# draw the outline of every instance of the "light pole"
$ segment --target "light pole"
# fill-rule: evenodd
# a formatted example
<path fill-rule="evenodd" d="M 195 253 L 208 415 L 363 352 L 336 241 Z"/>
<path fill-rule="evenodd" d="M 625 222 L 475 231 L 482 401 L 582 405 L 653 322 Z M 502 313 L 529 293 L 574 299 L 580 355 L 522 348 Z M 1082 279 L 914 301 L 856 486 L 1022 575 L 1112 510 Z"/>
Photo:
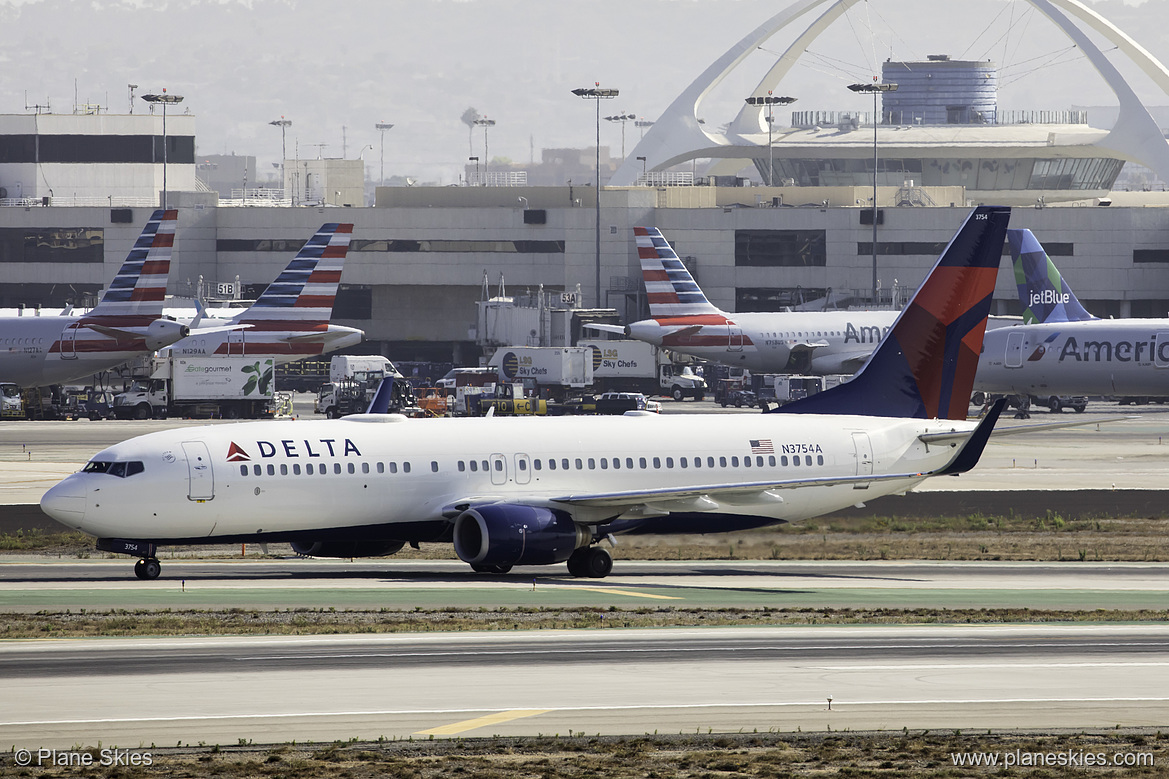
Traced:
<path fill-rule="evenodd" d="M 775 97 L 770 89 L 766 96 L 750 97 L 745 99 L 746 103 L 753 106 L 766 106 L 768 113 L 767 117 L 768 131 L 769 163 L 767 178 L 767 186 L 774 186 L 774 159 L 772 138 L 773 134 L 773 110 L 775 105 L 789 105 L 797 100 L 797 98 L 785 96 Z"/>
<path fill-rule="evenodd" d="M 282 116 L 280 119 L 269 122 L 270 125 L 277 126 L 281 129 L 282 139 L 282 153 L 280 165 L 281 177 L 281 188 L 282 192 L 286 188 L 285 175 L 286 145 L 285 146 L 286 136 L 286 128 L 292 124 L 291 120 L 286 119 Z"/>
<path fill-rule="evenodd" d="M 654 123 L 652 120 L 640 119 L 634 122 L 635 127 L 639 128 L 640 132 L 640 138 L 643 139 L 644 137 L 644 133 L 646 128 L 651 127 Z"/>
<path fill-rule="evenodd" d="M 625 154 L 625 126 L 626 122 L 636 119 L 635 114 L 621 114 L 617 115 L 609 116 L 604 117 L 606 121 L 615 122 L 620 122 L 622 135 L 621 158 L 624 162 Z"/>
<path fill-rule="evenodd" d="M 595 285 L 596 307 L 601 308 L 601 294 L 600 271 L 601 267 L 600 250 L 600 177 L 599 152 L 600 138 L 600 116 L 599 107 L 601 99 L 613 99 L 619 95 L 619 90 L 610 88 L 600 88 L 596 81 L 593 88 L 579 88 L 572 90 L 573 94 L 584 99 L 590 99 L 596 101 L 596 186 L 595 233 Z"/>
<path fill-rule="evenodd" d="M 167 210 L 168 206 L 167 187 L 167 146 L 166 117 L 168 104 L 176 104 L 183 101 L 183 96 L 166 93 L 164 88 L 163 93 L 143 95 L 141 99 L 152 104 L 162 104 L 163 113 L 163 209 Z"/>
<path fill-rule="evenodd" d="M 877 97 L 879 93 L 897 90 L 899 84 L 891 82 L 878 83 L 874 75 L 874 83 L 861 83 L 849 85 L 848 89 L 857 93 L 871 93 L 873 97 L 873 174 L 872 219 L 872 298 L 874 307 L 878 304 L 877 296 L 878 292 L 877 269 L 877 185 L 878 147 L 877 131 L 879 123 L 877 103 Z"/>
<path fill-rule="evenodd" d="M 489 119 L 486 116 L 478 119 L 474 120 L 473 125 L 482 127 L 484 132 L 484 148 L 483 161 L 484 167 L 483 186 L 486 186 L 489 169 L 488 142 L 488 128 L 496 125 L 495 120 Z"/>
<path fill-rule="evenodd" d="M 394 125 L 390 123 L 379 122 L 375 124 L 375 128 L 379 130 L 381 138 L 380 159 L 380 166 L 379 185 L 384 187 L 384 137 L 387 130 L 392 129 Z"/>

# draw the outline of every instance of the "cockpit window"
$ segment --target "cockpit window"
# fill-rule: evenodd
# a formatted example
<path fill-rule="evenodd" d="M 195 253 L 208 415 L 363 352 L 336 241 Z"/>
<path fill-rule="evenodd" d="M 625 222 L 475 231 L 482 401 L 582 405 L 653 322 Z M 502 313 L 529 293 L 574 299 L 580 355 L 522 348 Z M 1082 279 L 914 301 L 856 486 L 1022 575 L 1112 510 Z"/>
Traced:
<path fill-rule="evenodd" d="M 103 473 L 122 478 L 129 477 L 144 471 L 144 464 L 140 461 L 119 462 L 99 461 L 91 461 L 84 467 L 83 472 L 88 473 Z"/>

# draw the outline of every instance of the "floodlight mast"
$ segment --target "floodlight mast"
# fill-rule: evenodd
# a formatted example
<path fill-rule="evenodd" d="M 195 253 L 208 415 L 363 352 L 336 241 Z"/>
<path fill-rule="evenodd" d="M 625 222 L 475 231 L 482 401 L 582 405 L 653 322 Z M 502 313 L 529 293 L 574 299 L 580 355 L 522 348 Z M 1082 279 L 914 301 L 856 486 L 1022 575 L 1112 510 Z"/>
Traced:
<path fill-rule="evenodd" d="M 599 148 L 600 144 L 600 101 L 604 99 L 613 99 L 619 95 L 619 90 L 612 88 L 599 88 L 599 82 L 595 82 L 594 88 L 579 88 L 571 90 L 573 94 L 583 99 L 591 99 L 596 101 L 596 177 L 595 236 L 595 304 L 597 308 L 601 308 L 601 292 L 600 271 L 601 267 L 600 250 L 600 182 Z"/>

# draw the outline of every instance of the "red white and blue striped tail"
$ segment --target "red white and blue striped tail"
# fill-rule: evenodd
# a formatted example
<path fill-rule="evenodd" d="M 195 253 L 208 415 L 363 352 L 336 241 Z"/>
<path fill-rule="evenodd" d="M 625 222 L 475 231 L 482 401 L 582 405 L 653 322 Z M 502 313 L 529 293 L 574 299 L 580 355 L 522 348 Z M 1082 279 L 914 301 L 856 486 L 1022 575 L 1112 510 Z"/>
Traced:
<path fill-rule="evenodd" d="M 178 210 L 160 210 L 154 212 L 98 305 L 85 316 L 86 320 L 97 317 L 133 318 L 145 324 L 161 317 L 170 268 Z M 122 324 L 133 324 L 130 320 Z"/>
<path fill-rule="evenodd" d="M 259 322 L 290 322 L 325 324 L 330 320 L 343 266 L 352 236 L 353 224 L 326 223 L 305 244 L 276 280 L 270 284 L 249 309 L 236 318 L 240 323 Z"/>
<path fill-rule="evenodd" d="M 698 314 L 721 314 L 722 312 L 710 303 L 685 266 L 658 229 L 650 227 L 635 227 L 634 232 L 649 305 L 651 318 Z"/>

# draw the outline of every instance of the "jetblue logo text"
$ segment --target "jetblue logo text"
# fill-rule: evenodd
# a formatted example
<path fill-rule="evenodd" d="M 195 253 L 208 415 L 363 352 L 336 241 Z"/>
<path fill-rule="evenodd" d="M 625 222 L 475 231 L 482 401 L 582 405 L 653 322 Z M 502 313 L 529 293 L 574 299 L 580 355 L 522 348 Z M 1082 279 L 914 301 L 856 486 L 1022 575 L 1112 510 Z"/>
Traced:
<path fill-rule="evenodd" d="M 1029 306 L 1033 307 L 1037 305 L 1051 305 L 1066 304 L 1070 302 L 1070 294 L 1066 293 L 1058 293 L 1052 289 L 1046 289 L 1039 292 L 1030 292 Z"/>

